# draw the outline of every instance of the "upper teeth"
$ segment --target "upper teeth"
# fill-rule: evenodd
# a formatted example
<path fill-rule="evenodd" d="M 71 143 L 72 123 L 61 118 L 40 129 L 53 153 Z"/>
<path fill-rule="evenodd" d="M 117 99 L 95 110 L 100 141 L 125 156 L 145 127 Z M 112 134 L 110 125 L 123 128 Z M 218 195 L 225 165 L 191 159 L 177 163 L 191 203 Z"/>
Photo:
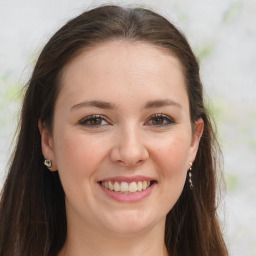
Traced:
<path fill-rule="evenodd" d="M 134 193 L 138 191 L 146 190 L 150 185 L 150 181 L 143 181 L 127 183 L 128 182 L 122 182 L 120 183 L 116 181 L 115 182 L 107 181 L 103 181 L 102 180 L 101 185 L 107 189 L 117 192 L 124 193 Z"/>

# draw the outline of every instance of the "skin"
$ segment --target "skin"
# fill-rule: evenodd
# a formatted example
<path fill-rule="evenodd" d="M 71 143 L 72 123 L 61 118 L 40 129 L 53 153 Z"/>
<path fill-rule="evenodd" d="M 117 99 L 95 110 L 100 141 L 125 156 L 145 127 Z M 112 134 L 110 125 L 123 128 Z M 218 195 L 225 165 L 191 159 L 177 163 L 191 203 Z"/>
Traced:
<path fill-rule="evenodd" d="M 145 43 L 132 43 L 121 41 L 113 41 L 99 45 L 94 48 L 85 51 L 65 67 L 61 83 L 62 88 L 56 102 L 52 135 L 39 121 L 39 126 L 42 137 L 42 150 L 45 158 L 52 160 L 53 164 L 51 171 L 59 171 L 60 178 L 66 195 L 66 204 L 68 231 L 66 243 L 59 255 L 73 256 L 90 255 L 121 255 L 125 256 L 132 255 L 167 255 L 164 243 L 164 229 L 166 216 L 178 199 L 183 189 L 189 167 L 189 163 L 194 161 L 203 129 L 203 122 L 200 118 L 194 125 L 195 129 L 193 134 L 189 113 L 189 103 L 184 81 L 184 77 L 179 60 L 167 51 Z M 100 188 L 97 182 L 108 177 L 119 176 L 141 175 L 153 178 L 157 182 L 149 196 L 137 202 L 118 202 L 108 197 Z M 103 101 L 115 105 L 113 109 L 80 104 L 86 101 Z M 102 119 L 87 121 L 83 120 L 92 114 L 103 115 Z M 147 104 L 154 101 L 162 101 L 162 104 Z M 168 117 L 154 117 L 155 114 L 163 114 Z"/>

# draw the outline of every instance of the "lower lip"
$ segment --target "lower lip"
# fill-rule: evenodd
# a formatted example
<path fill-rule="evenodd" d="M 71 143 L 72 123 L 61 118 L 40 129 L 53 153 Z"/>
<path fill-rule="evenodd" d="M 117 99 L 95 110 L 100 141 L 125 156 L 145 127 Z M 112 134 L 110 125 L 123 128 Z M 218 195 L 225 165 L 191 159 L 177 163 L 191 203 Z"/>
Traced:
<path fill-rule="evenodd" d="M 102 190 L 106 195 L 112 199 L 113 199 L 119 202 L 137 202 L 142 200 L 150 195 L 155 185 L 155 183 L 152 184 L 152 185 L 145 190 L 142 190 L 142 191 L 130 194 L 126 194 L 120 193 L 113 191 L 107 189 L 99 184 L 98 184 Z"/>

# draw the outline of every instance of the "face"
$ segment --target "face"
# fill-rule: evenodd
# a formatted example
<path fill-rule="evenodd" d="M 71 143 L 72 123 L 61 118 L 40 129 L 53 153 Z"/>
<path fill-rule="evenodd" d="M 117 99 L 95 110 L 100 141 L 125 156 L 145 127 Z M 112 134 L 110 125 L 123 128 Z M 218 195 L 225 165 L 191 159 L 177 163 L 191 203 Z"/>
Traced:
<path fill-rule="evenodd" d="M 195 157 L 203 125 L 201 119 L 195 123 L 195 133 L 192 134 L 192 127 L 189 114 L 189 104 L 181 65 L 177 58 L 166 51 L 147 44 L 139 43 L 135 44 L 119 41 L 102 44 L 92 49 L 86 51 L 66 66 L 61 83 L 61 90 L 56 102 L 52 135 L 45 128 L 41 128 L 42 140 L 42 149 L 45 157 L 53 161 L 52 171 L 58 170 L 66 197 L 66 206 L 68 223 L 76 223 L 77 227 L 84 226 L 88 228 L 121 234 L 127 234 L 149 229 L 159 225 L 164 226 L 166 215 L 177 201 L 183 189 L 189 164 Z"/>

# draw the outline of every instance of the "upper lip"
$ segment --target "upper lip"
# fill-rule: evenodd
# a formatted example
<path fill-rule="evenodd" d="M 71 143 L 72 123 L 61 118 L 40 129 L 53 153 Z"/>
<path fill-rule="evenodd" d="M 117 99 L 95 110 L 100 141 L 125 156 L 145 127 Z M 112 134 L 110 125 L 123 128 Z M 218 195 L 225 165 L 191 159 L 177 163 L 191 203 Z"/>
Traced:
<path fill-rule="evenodd" d="M 157 181 L 153 178 L 149 177 L 140 175 L 135 175 L 137 176 L 117 176 L 105 178 L 99 181 L 100 182 L 114 181 L 121 182 L 127 182 L 127 183 L 143 181 Z"/>

